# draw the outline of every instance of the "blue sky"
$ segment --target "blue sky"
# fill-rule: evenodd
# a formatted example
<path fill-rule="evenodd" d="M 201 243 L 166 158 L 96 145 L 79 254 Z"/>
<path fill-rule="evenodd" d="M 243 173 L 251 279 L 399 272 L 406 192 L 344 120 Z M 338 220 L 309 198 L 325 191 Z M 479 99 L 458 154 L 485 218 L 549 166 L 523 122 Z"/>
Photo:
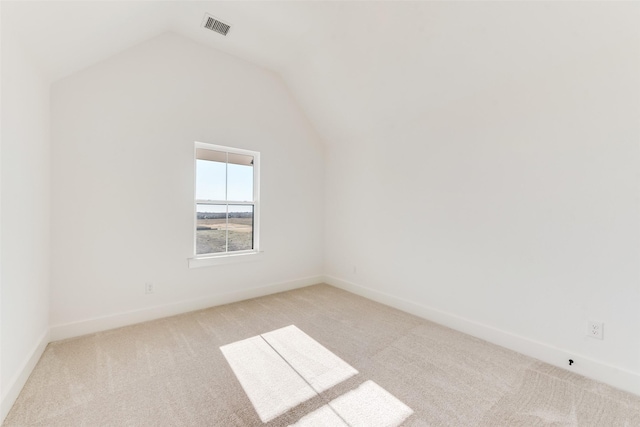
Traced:
<path fill-rule="evenodd" d="M 196 162 L 196 199 L 201 200 L 253 201 L 253 167 L 251 166 L 224 163 L 198 159 Z M 198 205 L 198 212 L 222 212 L 226 211 L 226 207 L 220 206 L 216 206 Z M 232 211 L 241 212 L 252 211 L 251 207 L 236 207 L 231 207 Z"/>

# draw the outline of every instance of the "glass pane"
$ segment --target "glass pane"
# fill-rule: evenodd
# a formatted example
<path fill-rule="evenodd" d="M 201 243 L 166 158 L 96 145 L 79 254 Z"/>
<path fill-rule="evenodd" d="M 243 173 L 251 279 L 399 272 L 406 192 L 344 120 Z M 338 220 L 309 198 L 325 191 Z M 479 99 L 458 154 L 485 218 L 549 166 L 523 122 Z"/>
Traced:
<path fill-rule="evenodd" d="M 253 201 L 253 156 L 239 155 L 229 153 L 228 176 L 227 200 L 232 201 Z"/>
<path fill-rule="evenodd" d="M 197 211 L 196 248 L 196 254 L 206 254 L 226 252 L 227 232 L 227 205 L 207 205 L 197 204 Z"/>
<path fill-rule="evenodd" d="M 232 251 L 249 250 L 253 249 L 253 205 L 229 205 L 228 236 L 228 251 Z"/>
<path fill-rule="evenodd" d="M 226 200 L 226 161 L 220 161 L 206 160 L 199 158 L 196 161 L 196 199 L 201 200 Z M 226 157 L 226 153 L 214 152 L 223 155 Z"/>

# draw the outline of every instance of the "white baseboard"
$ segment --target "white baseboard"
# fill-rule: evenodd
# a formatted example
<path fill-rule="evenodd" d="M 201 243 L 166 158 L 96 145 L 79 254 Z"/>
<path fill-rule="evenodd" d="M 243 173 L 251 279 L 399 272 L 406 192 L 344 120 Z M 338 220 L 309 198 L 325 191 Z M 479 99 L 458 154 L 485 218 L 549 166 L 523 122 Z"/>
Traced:
<path fill-rule="evenodd" d="M 258 297 L 321 283 L 323 282 L 325 276 L 314 276 L 295 280 L 258 287 L 240 291 L 216 295 L 169 304 L 93 318 L 75 322 L 51 326 L 51 341 L 57 341 L 134 324 L 221 305 Z"/>
<path fill-rule="evenodd" d="M 613 366 L 597 360 L 521 336 L 495 328 L 421 304 L 391 295 L 331 276 L 325 276 L 325 283 L 437 323 L 512 350 L 550 364 L 635 394 L 640 396 L 640 374 Z M 576 362 L 569 368 L 568 359 L 572 359 Z"/>
<path fill-rule="evenodd" d="M 7 389 L 3 394 L 0 400 L 0 425 L 2 424 L 16 400 L 34 368 L 42 355 L 50 339 L 50 332 L 48 327 L 36 343 L 28 358 L 23 363 L 19 370 L 9 382 Z"/>

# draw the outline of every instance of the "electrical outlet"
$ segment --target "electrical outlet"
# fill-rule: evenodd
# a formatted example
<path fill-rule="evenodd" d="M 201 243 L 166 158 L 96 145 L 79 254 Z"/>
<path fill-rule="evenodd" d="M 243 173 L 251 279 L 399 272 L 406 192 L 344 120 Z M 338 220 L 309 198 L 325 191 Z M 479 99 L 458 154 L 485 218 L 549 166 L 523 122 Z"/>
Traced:
<path fill-rule="evenodd" d="M 602 322 L 598 322 L 590 320 L 587 323 L 587 336 L 598 339 L 602 340 L 603 338 L 603 328 L 604 324 Z"/>
<path fill-rule="evenodd" d="M 150 282 L 146 282 L 148 283 L 145 283 L 145 294 L 153 294 L 154 292 L 154 284 Z"/>

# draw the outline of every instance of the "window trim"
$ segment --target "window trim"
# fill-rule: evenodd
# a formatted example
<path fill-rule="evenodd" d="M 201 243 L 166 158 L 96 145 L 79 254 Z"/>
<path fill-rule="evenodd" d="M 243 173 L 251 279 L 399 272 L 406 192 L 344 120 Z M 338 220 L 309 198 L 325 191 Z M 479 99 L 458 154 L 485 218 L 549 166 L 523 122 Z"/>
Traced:
<path fill-rule="evenodd" d="M 263 259 L 264 255 L 264 251 L 248 251 L 243 253 L 233 252 L 230 254 L 211 256 L 204 256 L 188 258 L 188 264 L 189 268 L 197 268 L 218 265 L 222 265 L 248 262 L 255 261 L 259 261 Z"/>
<path fill-rule="evenodd" d="M 260 153 L 255 151 L 195 141 L 194 145 L 193 164 L 193 215 L 192 234 L 193 238 L 192 257 L 187 260 L 190 268 L 212 265 L 227 264 L 242 261 L 256 260 L 261 258 L 260 241 Z M 237 251 L 206 254 L 197 254 L 197 210 L 198 200 L 196 196 L 197 170 L 197 149 L 204 149 L 224 152 L 234 154 L 253 156 L 254 161 L 253 168 L 253 201 L 219 201 L 229 205 L 245 205 L 249 204 L 253 205 L 253 249 Z"/>

